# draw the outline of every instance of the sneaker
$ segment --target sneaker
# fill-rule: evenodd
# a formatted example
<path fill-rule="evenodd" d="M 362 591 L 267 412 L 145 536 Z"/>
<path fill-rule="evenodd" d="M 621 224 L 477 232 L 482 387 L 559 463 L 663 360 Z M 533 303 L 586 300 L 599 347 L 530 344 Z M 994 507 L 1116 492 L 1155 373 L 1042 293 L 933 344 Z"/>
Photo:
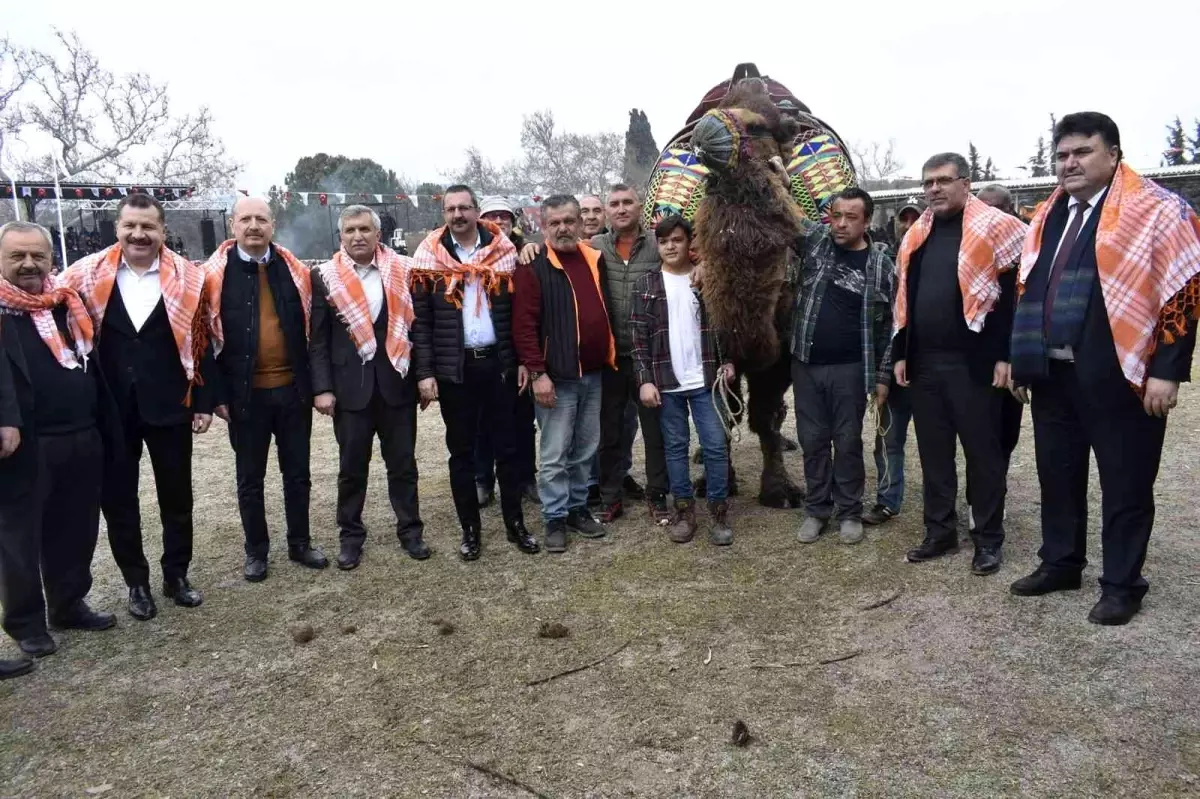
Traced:
<path fill-rule="evenodd" d="M 675 500 L 675 508 L 668 525 L 669 536 L 670 540 L 676 543 L 687 543 L 693 540 L 696 531 L 695 506 L 694 500 L 690 499 Z"/>
<path fill-rule="evenodd" d="M 607 534 L 604 526 L 594 518 L 589 510 L 585 507 L 581 507 L 569 511 L 565 521 L 566 526 L 574 530 L 584 537 L 594 539 L 603 537 Z"/>
<path fill-rule="evenodd" d="M 874 526 L 882 524 L 888 521 L 898 515 L 898 511 L 893 510 L 880 502 L 863 514 L 862 519 L 863 524 Z"/>
<path fill-rule="evenodd" d="M 840 539 L 843 544 L 852 545 L 861 542 L 864 536 L 863 523 L 857 519 L 846 519 L 841 521 L 839 531 L 839 535 Z"/>
<path fill-rule="evenodd" d="M 645 499 L 646 493 L 644 488 L 634 479 L 632 475 L 627 474 L 622 484 L 622 490 L 625 498 L 634 501 L 639 501 Z"/>
<path fill-rule="evenodd" d="M 655 495 L 648 498 L 649 511 L 652 521 L 659 526 L 665 526 L 669 524 L 672 518 L 672 514 L 667 502 L 665 495 Z"/>
<path fill-rule="evenodd" d="M 560 519 L 547 520 L 545 528 L 545 548 L 548 553 L 564 553 L 567 549 L 567 535 L 565 519 Z"/>
<path fill-rule="evenodd" d="M 607 505 L 602 505 L 598 510 L 595 515 L 598 520 L 603 523 L 612 523 L 623 515 L 623 503 L 619 500 Z"/>
<path fill-rule="evenodd" d="M 807 516 L 802 524 L 797 536 L 800 543 L 812 543 L 818 540 L 825 524 L 826 520 L 811 516 Z"/>

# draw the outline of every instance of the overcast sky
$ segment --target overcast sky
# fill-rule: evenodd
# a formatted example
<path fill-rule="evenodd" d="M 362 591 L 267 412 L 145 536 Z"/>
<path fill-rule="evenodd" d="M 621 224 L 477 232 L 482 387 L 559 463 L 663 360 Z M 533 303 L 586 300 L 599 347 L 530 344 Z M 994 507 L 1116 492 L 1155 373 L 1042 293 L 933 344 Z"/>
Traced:
<path fill-rule="evenodd" d="M 787 87 L 850 141 L 894 140 L 907 174 L 916 174 L 924 157 L 943 150 L 966 151 L 968 140 L 994 159 L 1003 177 L 1017 177 L 1053 113 L 1101 109 L 1118 121 L 1129 160 L 1136 166 L 1157 166 L 1164 148 L 1165 124 L 1178 113 L 1193 132 L 1200 109 L 1195 52 L 1200 48 L 1200 2 L 1159 0 L 876 2 L 720 2 L 703 14 L 700 3 L 600 2 L 328 2 L 317 5 L 260 0 L 122 3 L 61 1 L 21 4 L 20 15 L 5 14 L 6 34 L 26 45 L 49 46 L 52 26 L 78 32 L 104 65 L 118 72 L 139 70 L 168 83 L 174 111 L 209 105 L 231 154 L 245 165 L 237 186 L 259 193 L 282 180 L 298 158 L 321 151 L 373 159 L 409 178 L 439 180 L 463 161 L 462 150 L 476 145 L 497 164 L 518 155 L 522 114 L 550 107 L 563 129 L 581 132 L 626 130 L 629 108 L 645 109 L 660 148 L 711 86 L 729 77 L 738 61 L 751 61 Z"/>

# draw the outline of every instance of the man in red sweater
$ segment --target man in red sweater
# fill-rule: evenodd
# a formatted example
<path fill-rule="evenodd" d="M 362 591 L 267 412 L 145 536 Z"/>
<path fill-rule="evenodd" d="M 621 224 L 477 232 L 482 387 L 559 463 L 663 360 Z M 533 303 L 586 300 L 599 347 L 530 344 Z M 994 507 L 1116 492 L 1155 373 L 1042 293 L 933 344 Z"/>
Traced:
<path fill-rule="evenodd" d="M 530 264 L 518 267 L 514 280 L 513 338 L 520 370 L 518 378 L 522 391 L 532 385 L 541 435 L 538 484 L 546 530 L 546 550 L 553 553 L 566 551 L 568 528 L 588 538 L 602 537 L 606 532 L 590 513 L 586 504 L 590 467 L 600 439 L 601 369 L 615 366 L 615 350 L 604 292 L 604 258 L 597 250 L 579 241 L 582 228 L 580 204 L 570 195 L 555 195 L 542 202 L 542 222 L 547 245 Z"/>

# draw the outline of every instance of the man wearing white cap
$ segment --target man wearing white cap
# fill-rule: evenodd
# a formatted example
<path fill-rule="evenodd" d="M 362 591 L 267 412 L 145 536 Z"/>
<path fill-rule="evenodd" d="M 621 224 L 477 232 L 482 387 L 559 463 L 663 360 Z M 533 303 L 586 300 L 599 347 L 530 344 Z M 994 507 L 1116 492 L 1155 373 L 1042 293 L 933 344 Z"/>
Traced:
<path fill-rule="evenodd" d="M 536 467 L 534 413 L 531 391 L 518 395 L 515 409 L 514 432 L 516 451 L 515 471 L 522 487 L 522 498 L 540 505 L 536 482 Z M 490 436 L 481 418 L 480 426 L 475 445 L 475 468 L 476 488 L 480 507 L 490 505 L 493 500 L 496 480 L 496 459 Z M 507 198 L 500 196 L 489 196 L 482 199 L 480 205 L 480 218 L 495 223 L 518 250 L 525 244 L 520 232 L 515 228 L 516 214 L 512 204 Z"/>

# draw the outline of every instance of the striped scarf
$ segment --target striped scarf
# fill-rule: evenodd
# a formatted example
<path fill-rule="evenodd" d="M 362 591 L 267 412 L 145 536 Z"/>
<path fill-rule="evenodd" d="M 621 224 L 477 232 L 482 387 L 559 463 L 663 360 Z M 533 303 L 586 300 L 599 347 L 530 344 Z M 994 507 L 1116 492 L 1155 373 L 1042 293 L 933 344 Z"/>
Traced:
<path fill-rule="evenodd" d="M 221 298 L 224 276 L 230 251 L 236 244 L 236 240 L 228 240 L 221 244 L 204 265 L 205 277 L 205 292 L 208 308 L 208 322 L 214 347 L 214 354 L 219 355 L 223 348 L 224 341 L 223 328 L 221 317 Z M 311 270 L 302 263 L 288 250 L 276 244 L 271 244 L 274 249 L 287 265 L 290 276 L 299 294 L 304 314 L 306 340 L 310 331 L 312 297 Z"/>
<path fill-rule="evenodd" d="M 329 303 L 334 307 L 349 333 L 364 364 L 376 356 L 377 346 L 374 325 L 370 312 L 370 307 L 353 259 L 342 248 L 329 261 L 316 267 L 327 289 Z M 374 261 L 381 274 L 388 317 L 385 347 L 388 358 L 395 370 L 403 376 L 407 375 L 411 350 L 409 336 L 414 314 L 409 287 L 411 260 L 380 244 L 377 249 Z"/>
<path fill-rule="evenodd" d="M 483 290 L 480 294 L 480 303 L 484 296 L 497 293 L 505 283 L 510 291 L 517 260 L 516 248 L 504 235 L 497 225 L 487 220 L 480 220 L 478 224 L 484 227 L 493 237 L 490 243 L 477 249 L 465 264 L 456 260 L 441 242 L 448 228 L 444 226 L 430 233 L 419 246 L 413 258 L 412 281 L 424 281 L 435 286 L 438 280 L 444 280 L 444 296 L 457 308 L 461 308 L 465 284 L 473 279 L 481 279 Z M 482 308 L 478 307 L 474 310 L 478 314 Z"/>
<path fill-rule="evenodd" d="M 1097 272 L 1118 360 L 1128 383 L 1140 394 L 1144 387 L 1147 367 L 1159 342 L 1170 343 L 1185 333 L 1200 316 L 1200 221 L 1185 200 L 1141 176 L 1126 164 L 1120 163 L 1101 209 L 1095 239 Z M 1020 296 L 1014 328 L 1013 351 L 1024 359 L 1036 357 L 1039 347 L 1044 360 L 1045 345 L 1042 328 L 1042 298 L 1031 291 L 1029 297 Z M 1040 256 L 1046 217 L 1066 192 L 1059 186 L 1034 217 L 1024 249 L 1018 279 L 1018 292 L 1022 295 Z M 1023 372 L 1044 373 L 1045 365 L 1023 360 Z"/>
<path fill-rule="evenodd" d="M 1015 265 L 1021 253 L 1021 245 L 1026 233 L 1026 226 L 1015 217 L 987 205 L 972 195 L 968 197 L 963 213 L 962 236 L 958 257 L 958 278 L 963 301 L 964 318 L 970 331 L 981 332 L 986 318 L 1000 297 L 999 275 Z M 931 209 L 926 209 L 905 236 L 898 251 L 894 313 L 894 333 L 907 326 L 907 278 L 913 254 L 922 247 L 933 228 L 933 215 Z"/>
<path fill-rule="evenodd" d="M 93 324 L 83 301 L 75 290 L 66 286 L 55 287 L 48 277 L 43 280 L 43 293 L 34 295 L 26 292 L 7 280 L 0 279 L 0 309 L 27 313 L 31 318 L 37 332 L 61 366 L 68 369 L 86 367 L 86 358 L 93 348 Z M 66 343 L 53 316 L 53 309 L 64 303 L 68 312 L 67 321 L 69 330 L 74 341 L 74 350 Z"/>
<path fill-rule="evenodd" d="M 159 272 L 162 297 L 185 374 L 192 385 L 202 385 L 203 381 L 196 366 L 207 347 L 207 318 L 201 307 L 205 274 L 203 268 L 163 246 L 159 255 Z M 122 260 L 122 251 L 119 243 L 79 260 L 60 275 L 56 284 L 69 286 L 79 293 L 88 309 L 96 331 L 101 330 L 107 305 L 114 289 L 116 274 Z"/>

